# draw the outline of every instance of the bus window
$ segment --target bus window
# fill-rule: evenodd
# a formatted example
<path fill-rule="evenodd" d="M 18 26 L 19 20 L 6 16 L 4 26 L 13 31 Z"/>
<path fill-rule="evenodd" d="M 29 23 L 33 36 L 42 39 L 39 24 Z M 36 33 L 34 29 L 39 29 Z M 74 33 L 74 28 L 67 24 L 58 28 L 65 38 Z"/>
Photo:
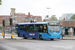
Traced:
<path fill-rule="evenodd" d="M 39 25 L 34 25 L 34 32 L 38 32 L 39 27 L 37 26 Z"/>
<path fill-rule="evenodd" d="M 41 24 L 40 26 L 39 24 L 39 28 L 38 32 L 47 32 L 48 30 L 47 29 L 47 25 L 45 24 Z"/>
<path fill-rule="evenodd" d="M 19 26 L 19 30 L 23 30 L 27 32 L 48 32 L 47 25 L 48 24 L 36 24 L 34 25 L 21 25 Z"/>
<path fill-rule="evenodd" d="M 48 25 L 50 33 L 51 32 L 60 32 L 60 28 L 58 24 L 53 24 L 49 23 Z"/>
<path fill-rule="evenodd" d="M 23 25 L 19 25 L 19 30 L 23 30 Z"/>
<path fill-rule="evenodd" d="M 26 31 L 26 27 L 28 26 L 24 25 L 23 26 L 23 30 Z"/>
<path fill-rule="evenodd" d="M 34 32 L 34 25 L 28 25 L 28 32 Z"/>

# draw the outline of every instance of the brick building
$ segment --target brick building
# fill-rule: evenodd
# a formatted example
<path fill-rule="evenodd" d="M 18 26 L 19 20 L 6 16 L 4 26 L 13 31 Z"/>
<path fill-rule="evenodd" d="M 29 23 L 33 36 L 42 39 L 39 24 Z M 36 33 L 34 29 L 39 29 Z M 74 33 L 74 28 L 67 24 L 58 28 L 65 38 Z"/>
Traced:
<path fill-rule="evenodd" d="M 18 22 L 30 22 L 30 20 L 36 20 L 36 22 L 41 22 L 42 21 L 42 17 L 40 16 L 34 16 L 30 14 L 30 13 L 29 11 L 28 15 L 27 15 L 23 13 L 16 13 L 15 15 L 15 19 L 13 20 L 16 20 Z M 0 15 L 0 25 L 2 25 L 2 21 L 4 18 L 5 22 L 9 22 L 10 15 Z"/>
<path fill-rule="evenodd" d="M 5 22 L 8 22 L 9 21 L 9 17 L 11 16 L 8 15 L 0 15 L 0 25 L 2 25 L 2 22 L 4 18 Z"/>
<path fill-rule="evenodd" d="M 34 16 L 30 14 L 30 13 L 29 11 L 28 15 L 21 13 L 17 13 L 15 14 L 16 18 L 14 18 L 18 21 L 23 22 L 28 22 L 33 19 L 34 20 L 36 20 L 36 22 L 41 22 L 42 20 L 41 16 Z"/>

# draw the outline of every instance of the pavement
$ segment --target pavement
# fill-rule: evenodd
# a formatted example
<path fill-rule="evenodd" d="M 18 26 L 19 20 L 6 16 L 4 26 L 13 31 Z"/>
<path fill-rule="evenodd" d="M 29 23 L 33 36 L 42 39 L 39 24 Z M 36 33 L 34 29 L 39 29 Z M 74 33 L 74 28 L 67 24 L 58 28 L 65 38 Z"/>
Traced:
<path fill-rule="evenodd" d="M 2 33 L 0 33 L 0 39 L 7 39 L 11 39 L 11 33 L 8 34 L 8 33 L 5 34 L 5 38 L 3 38 Z M 64 36 L 63 39 L 62 38 L 61 36 L 60 40 L 70 40 L 75 40 L 75 36 L 71 37 L 68 36 Z M 23 39 L 23 37 L 18 37 L 18 35 L 14 33 L 13 36 L 14 34 L 13 39 Z"/>
<path fill-rule="evenodd" d="M 5 38 L 3 38 L 2 33 L 0 33 L 0 39 L 7 39 L 11 39 L 11 33 L 8 34 L 8 33 L 5 34 Z M 17 34 L 13 34 L 13 39 L 24 39 L 22 37 L 18 37 L 18 35 Z"/>
<path fill-rule="evenodd" d="M 65 36 L 64 35 L 63 40 L 75 40 L 75 36 L 71 37 L 69 36 Z M 61 37 L 61 39 L 62 39 L 62 38 Z"/>

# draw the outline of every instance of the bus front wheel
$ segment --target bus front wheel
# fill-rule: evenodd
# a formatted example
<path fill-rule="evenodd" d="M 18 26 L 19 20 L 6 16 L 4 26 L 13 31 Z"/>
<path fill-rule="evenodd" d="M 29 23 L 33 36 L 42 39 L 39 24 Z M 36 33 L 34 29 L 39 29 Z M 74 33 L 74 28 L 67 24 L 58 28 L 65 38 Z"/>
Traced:
<path fill-rule="evenodd" d="M 53 40 L 55 39 L 50 39 Z"/>
<path fill-rule="evenodd" d="M 42 36 L 40 34 L 39 39 L 42 40 L 43 40 Z"/>
<path fill-rule="evenodd" d="M 26 38 L 24 34 L 23 36 L 23 39 L 27 39 L 27 36 Z"/>

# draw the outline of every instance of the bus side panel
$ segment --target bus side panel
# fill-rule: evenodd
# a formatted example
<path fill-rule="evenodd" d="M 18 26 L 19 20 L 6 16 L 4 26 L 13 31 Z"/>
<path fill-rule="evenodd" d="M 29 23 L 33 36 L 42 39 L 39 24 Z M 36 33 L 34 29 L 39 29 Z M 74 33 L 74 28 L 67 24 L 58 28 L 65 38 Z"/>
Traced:
<path fill-rule="evenodd" d="M 18 31 L 19 37 L 23 37 L 23 34 L 25 34 L 25 31 L 19 30 L 19 24 L 18 27 Z"/>
<path fill-rule="evenodd" d="M 42 34 L 42 38 L 45 39 L 49 39 L 49 35 L 46 33 L 40 33 L 41 36 Z"/>
<path fill-rule="evenodd" d="M 19 30 L 18 29 L 19 36 L 22 37 L 23 37 L 23 31 Z"/>
<path fill-rule="evenodd" d="M 42 38 L 45 39 L 49 39 L 60 38 L 61 36 L 60 35 L 54 36 L 55 35 L 52 36 L 51 34 L 51 36 L 46 33 L 40 33 L 41 36 L 42 34 Z"/>
<path fill-rule="evenodd" d="M 24 34 L 26 38 L 27 37 L 29 36 L 27 32 L 20 30 L 18 31 L 20 35 L 20 37 L 23 37 Z"/>

